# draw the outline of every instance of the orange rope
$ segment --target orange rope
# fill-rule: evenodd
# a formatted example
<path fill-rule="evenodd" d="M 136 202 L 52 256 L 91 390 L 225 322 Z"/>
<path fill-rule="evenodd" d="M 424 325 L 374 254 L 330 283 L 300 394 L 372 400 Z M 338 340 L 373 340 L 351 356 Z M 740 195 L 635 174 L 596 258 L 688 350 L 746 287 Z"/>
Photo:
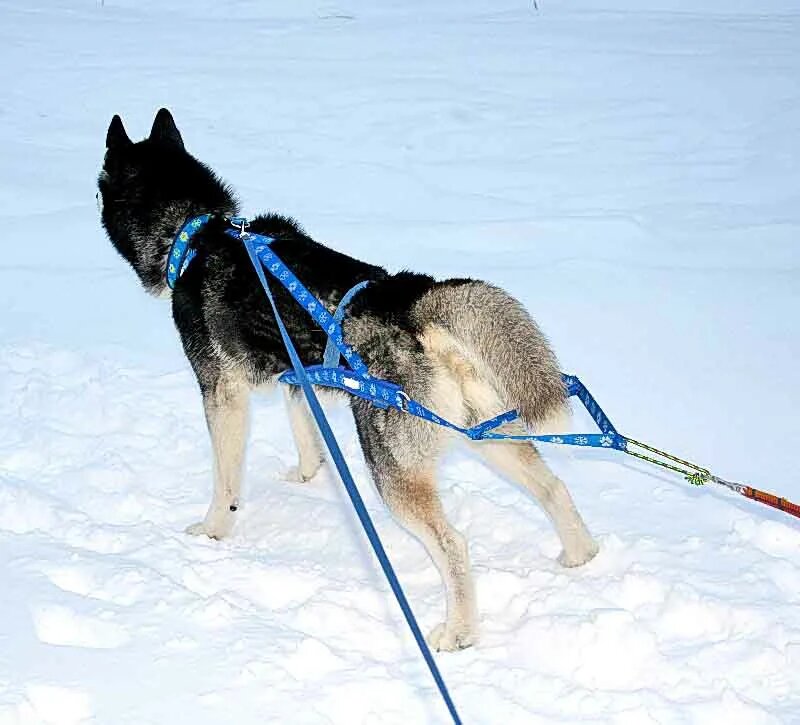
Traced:
<path fill-rule="evenodd" d="M 744 496 L 751 499 L 788 513 L 796 517 L 800 518 L 800 506 L 785 499 L 763 491 L 745 485 L 741 491 Z"/>

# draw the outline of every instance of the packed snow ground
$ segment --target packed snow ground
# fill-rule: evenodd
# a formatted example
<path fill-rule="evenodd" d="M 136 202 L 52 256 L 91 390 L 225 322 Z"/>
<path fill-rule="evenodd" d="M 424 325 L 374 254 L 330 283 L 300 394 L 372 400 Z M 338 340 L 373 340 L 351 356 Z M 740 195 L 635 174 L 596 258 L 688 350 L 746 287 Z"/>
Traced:
<path fill-rule="evenodd" d="M 581 375 L 622 431 L 705 463 L 720 474 L 800 499 L 796 449 L 800 434 L 800 284 L 800 16 L 793 1 L 582 0 L 571 3 L 475 0 L 380 3 L 343 0 L 274 2 L 0 1 L 0 64 L 3 68 L 0 300 L 0 723 L 446 723 L 444 710 L 334 476 L 328 470 L 304 486 L 283 480 L 295 457 L 278 395 L 258 398 L 253 410 L 244 506 L 234 536 L 226 543 L 189 538 L 182 529 L 203 515 L 210 493 L 210 454 L 198 395 L 163 302 L 147 298 L 100 230 L 93 195 L 108 121 L 118 111 L 133 135 L 145 135 L 159 105 L 172 108 L 189 148 L 237 187 L 247 213 L 271 207 L 296 215 L 312 234 L 347 252 L 396 269 L 407 266 L 445 276 L 476 275 L 503 285 L 524 301 L 554 342 L 564 369 Z M 545 455 L 569 486 L 602 549 L 587 567 L 569 571 L 556 565 L 557 537 L 533 501 L 459 450 L 442 467 L 442 492 L 451 520 L 470 540 L 483 635 L 477 647 L 437 658 L 466 723 L 614 723 L 619 725 L 800 723 L 800 528 L 797 521 L 721 490 L 701 489 L 615 453 L 548 448 Z M 371 488 L 347 410 L 340 404 L 331 415 L 357 479 L 424 630 L 444 615 L 438 575 L 419 545 L 394 524 Z"/>

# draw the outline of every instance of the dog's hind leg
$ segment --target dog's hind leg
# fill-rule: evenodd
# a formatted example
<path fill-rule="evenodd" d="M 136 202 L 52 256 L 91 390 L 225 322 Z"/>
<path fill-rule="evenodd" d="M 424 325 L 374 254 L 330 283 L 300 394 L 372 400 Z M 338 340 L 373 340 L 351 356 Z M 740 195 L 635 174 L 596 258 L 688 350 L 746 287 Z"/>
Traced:
<path fill-rule="evenodd" d="M 284 384 L 284 396 L 288 412 L 290 425 L 298 453 L 298 463 L 296 467 L 292 467 L 287 474 L 287 479 L 299 482 L 305 482 L 313 478 L 320 468 L 323 460 L 323 454 L 316 426 L 309 410 L 308 405 L 299 388 Z"/>
<path fill-rule="evenodd" d="M 563 551 L 558 560 L 565 566 L 578 566 L 593 558 L 598 549 L 578 512 L 564 483 L 551 472 L 531 443 L 516 441 L 479 441 L 472 444 L 474 449 L 494 467 L 514 481 L 523 486 L 535 496 L 551 519 L 562 542 Z M 507 408 L 497 390 L 496 377 L 481 357 L 473 354 L 458 340 L 441 328 L 430 326 L 421 340 L 431 358 L 438 361 L 442 374 L 431 401 L 434 410 L 444 410 L 459 395 L 463 400 L 466 417 L 460 422 L 471 425 L 495 415 Z M 528 431 L 517 423 L 505 427 L 506 432 L 524 435 Z"/>
<path fill-rule="evenodd" d="M 434 628 L 427 639 L 434 649 L 451 651 L 465 648 L 477 641 L 475 592 L 470 572 L 467 544 L 463 536 L 450 525 L 446 518 L 436 489 L 433 469 L 423 469 L 403 472 L 385 469 L 377 472 L 373 466 L 376 483 L 385 502 L 399 522 L 423 544 L 440 572 L 446 589 L 446 621 Z"/>
<path fill-rule="evenodd" d="M 235 519 L 235 512 L 239 506 L 242 466 L 248 419 L 249 387 L 244 379 L 230 375 L 221 375 L 216 384 L 203 390 L 203 400 L 207 423 L 211 439 L 214 464 L 214 488 L 212 500 L 204 520 L 187 528 L 187 533 L 194 535 L 206 535 L 212 538 L 221 539 L 230 533 Z"/>
<path fill-rule="evenodd" d="M 482 456 L 497 470 L 529 491 L 539 502 L 552 521 L 561 541 L 563 549 L 558 562 L 567 567 L 580 566 L 593 558 L 598 550 L 598 546 L 587 529 L 565 485 L 546 465 L 532 444 L 518 441 L 479 441 L 472 444 L 474 450 Z M 525 434 L 525 429 L 521 427 L 510 432 Z"/>

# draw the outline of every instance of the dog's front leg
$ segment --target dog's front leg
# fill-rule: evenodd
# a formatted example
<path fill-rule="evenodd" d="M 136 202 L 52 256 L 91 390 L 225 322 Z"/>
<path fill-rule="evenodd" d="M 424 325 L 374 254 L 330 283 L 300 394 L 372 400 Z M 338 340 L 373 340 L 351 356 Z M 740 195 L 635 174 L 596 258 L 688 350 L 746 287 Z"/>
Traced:
<path fill-rule="evenodd" d="M 248 419 L 249 386 L 244 380 L 222 376 L 215 384 L 204 391 L 203 398 L 207 423 L 211 439 L 214 464 L 214 488 L 212 500 L 204 520 L 188 527 L 186 532 L 193 535 L 204 534 L 212 538 L 221 539 L 230 533 L 235 519 L 235 512 L 238 508 L 241 483 L 241 473 Z"/>

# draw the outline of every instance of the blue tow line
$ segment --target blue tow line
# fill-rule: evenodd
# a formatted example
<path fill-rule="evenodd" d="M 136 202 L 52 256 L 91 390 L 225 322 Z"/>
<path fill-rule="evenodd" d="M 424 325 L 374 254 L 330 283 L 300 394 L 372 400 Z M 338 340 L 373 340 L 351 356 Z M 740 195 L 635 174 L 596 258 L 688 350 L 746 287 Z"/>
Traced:
<path fill-rule="evenodd" d="M 600 433 L 549 435 L 515 435 L 499 433 L 494 430 L 518 418 L 518 411 L 512 410 L 467 429 L 448 421 L 408 396 L 398 384 L 372 377 L 357 352 L 345 342 L 341 326 L 346 305 L 368 282 L 361 282 L 346 293 L 334 314 L 329 313 L 324 304 L 310 293 L 270 247 L 275 238 L 246 231 L 247 219 L 236 217 L 228 219 L 234 227 L 225 231 L 228 235 L 242 242 L 271 306 L 292 367 L 278 378 L 283 382 L 301 387 L 333 461 L 358 517 L 454 723 L 460 725 L 461 720 L 362 499 L 314 390 L 314 385 L 336 388 L 361 398 L 380 408 L 392 408 L 459 432 L 473 440 L 525 440 L 590 447 L 611 448 L 626 451 L 628 440 L 618 432 L 594 398 L 578 378 L 571 375 L 562 375 L 568 395 L 579 399 L 600 429 Z M 304 368 L 276 305 L 264 272 L 265 268 L 279 281 L 329 337 L 323 364 Z M 168 258 L 167 280 L 171 289 L 196 254 L 191 245 L 192 236 L 212 217 L 206 214 L 188 220 L 178 233 Z M 340 355 L 351 369 L 338 365 Z"/>

